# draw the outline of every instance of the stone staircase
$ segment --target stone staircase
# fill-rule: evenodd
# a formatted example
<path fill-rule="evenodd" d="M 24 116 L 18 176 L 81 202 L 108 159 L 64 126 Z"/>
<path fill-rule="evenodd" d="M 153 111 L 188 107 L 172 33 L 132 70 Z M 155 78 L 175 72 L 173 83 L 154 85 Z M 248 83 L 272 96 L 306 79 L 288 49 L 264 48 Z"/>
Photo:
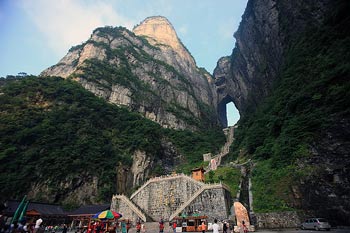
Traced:
<path fill-rule="evenodd" d="M 145 183 L 137 190 L 130 196 L 130 200 L 134 199 L 132 198 L 134 197 L 151 183 L 156 182 L 158 182 L 162 180 L 166 180 L 177 179 L 181 178 L 188 179 L 197 184 L 200 186 L 204 185 L 205 184 L 201 182 L 194 179 L 190 176 L 184 175 L 186 174 L 180 173 L 182 174 L 168 175 L 170 176 L 157 177 L 149 179 L 146 183 Z"/>
<path fill-rule="evenodd" d="M 218 154 L 211 158 L 214 159 L 216 163 L 216 167 L 220 165 L 221 163 L 222 157 L 226 156 L 229 153 L 231 144 L 233 143 L 234 137 L 234 132 L 235 126 L 231 126 L 225 129 L 226 133 L 226 140 L 227 140 L 223 147 L 221 149 L 219 154 Z M 206 173 L 213 169 L 212 168 L 210 162 L 207 168 L 205 173 Z"/>
<path fill-rule="evenodd" d="M 124 195 L 115 195 L 111 198 L 113 199 L 115 198 L 120 200 L 127 204 L 130 209 L 143 221 L 146 222 L 147 219 L 145 214 L 132 202 Z"/>
<path fill-rule="evenodd" d="M 201 188 L 197 191 L 185 202 L 169 217 L 169 221 L 171 221 L 177 216 L 189 205 L 203 192 L 206 190 L 211 189 L 220 188 L 224 188 L 228 190 L 230 189 L 225 185 L 220 183 L 221 184 L 203 184 Z"/>

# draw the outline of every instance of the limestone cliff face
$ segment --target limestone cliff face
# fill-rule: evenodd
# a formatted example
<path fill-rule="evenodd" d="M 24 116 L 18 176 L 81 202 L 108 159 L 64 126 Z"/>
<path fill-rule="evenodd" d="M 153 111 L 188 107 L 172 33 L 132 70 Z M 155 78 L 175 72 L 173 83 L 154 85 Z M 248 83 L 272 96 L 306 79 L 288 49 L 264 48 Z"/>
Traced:
<path fill-rule="evenodd" d="M 317 0 L 295 1 L 279 0 L 249 0 L 239 28 L 235 34 L 236 45 L 231 56 L 220 58 L 214 71 L 215 83 L 217 87 L 218 99 L 218 110 L 221 122 L 226 123 L 226 103 L 233 101 L 245 120 L 250 116 L 250 124 L 260 121 L 263 117 L 249 114 L 254 112 L 268 95 L 274 96 L 273 85 L 278 86 L 279 79 L 286 76 L 279 75 L 285 63 L 287 51 L 295 48 L 291 46 L 305 33 L 311 34 L 310 28 L 314 29 L 323 28 L 322 33 L 330 33 L 344 35 L 337 31 L 325 30 L 325 20 L 329 14 L 333 15 L 335 11 L 343 1 Z M 349 224 L 349 196 L 344 194 L 349 192 L 350 188 L 348 174 L 350 146 L 348 140 L 350 132 L 348 115 L 342 115 L 342 109 L 337 109 L 328 116 L 331 122 L 327 128 L 318 127 L 314 132 L 315 136 L 309 144 L 308 152 L 310 157 L 299 159 L 296 165 L 302 169 L 312 168 L 314 172 L 309 174 L 305 173 L 296 186 L 292 188 L 294 197 L 290 201 L 298 202 L 294 207 L 306 210 L 310 214 L 326 217 L 335 224 Z M 297 75 L 304 77 L 298 66 L 294 66 Z M 241 121 L 247 131 L 254 129 Z M 318 110 L 319 104 L 312 109 L 307 110 L 311 112 Z M 342 25 L 348 25 L 348 21 L 341 21 Z M 337 61 L 336 63 L 331 69 L 337 69 Z M 326 51 L 328 45 L 325 41 L 324 46 Z M 266 117 L 272 117 L 269 111 Z M 278 120 L 285 121 L 286 116 Z M 323 74 L 315 73 L 316 77 Z M 308 64 L 308 59 L 302 61 Z M 320 57 L 324 53 L 319 51 Z M 298 111 L 291 114 L 298 115 Z M 259 135 L 265 140 L 264 135 Z M 266 152 L 272 154 L 272 150 Z M 304 80 L 311 82 L 315 80 Z M 343 85 L 342 80 L 339 85 Z M 301 88 L 304 83 L 300 83 Z"/>
<path fill-rule="evenodd" d="M 230 57 L 221 58 L 218 62 L 217 66 L 214 71 L 214 77 L 218 92 L 219 112 L 226 113 L 225 105 L 229 102 L 234 102 L 241 115 L 246 114 L 250 109 L 254 109 L 272 90 L 272 86 L 278 77 L 278 74 L 283 64 L 285 51 L 294 39 L 304 32 L 306 28 L 312 25 L 317 25 L 321 23 L 330 4 L 331 0 L 322 0 L 292 1 L 284 0 L 280 1 L 270 0 L 249 0 L 238 30 L 234 35 L 236 39 L 236 45 Z M 225 114 L 220 114 L 220 118 L 226 119 Z"/>
<path fill-rule="evenodd" d="M 188 52 L 178 38 L 175 30 L 167 19 L 163 17 L 149 17 L 143 21 L 140 25 L 136 26 L 133 30 L 134 34 L 140 36 L 145 36 L 150 43 L 154 46 L 158 46 L 162 52 L 162 60 L 166 60 L 168 64 L 170 64 L 179 69 L 187 71 L 192 72 L 196 70 L 196 66 L 195 62 L 193 58 Z"/>
<path fill-rule="evenodd" d="M 96 29 L 89 40 L 81 45 L 72 47 L 66 56 L 57 64 L 43 71 L 41 75 L 50 76 L 61 76 L 65 78 L 70 77 L 78 81 L 87 89 L 110 102 L 118 105 L 127 106 L 130 110 L 139 112 L 148 118 L 167 128 L 186 129 L 195 130 L 205 118 L 205 124 L 213 125 L 217 124 L 216 106 L 217 98 L 212 77 L 206 72 L 197 67 L 193 58 L 179 40 L 174 29 L 168 20 L 163 17 L 150 17 L 134 28 L 133 32 L 123 28 L 114 28 L 108 27 Z"/>

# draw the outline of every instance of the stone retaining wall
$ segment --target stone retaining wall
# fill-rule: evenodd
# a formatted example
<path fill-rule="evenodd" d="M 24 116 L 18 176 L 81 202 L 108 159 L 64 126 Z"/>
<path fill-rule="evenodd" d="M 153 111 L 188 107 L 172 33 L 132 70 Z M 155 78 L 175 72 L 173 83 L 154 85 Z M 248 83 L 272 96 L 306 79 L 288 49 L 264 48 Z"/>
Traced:
<path fill-rule="evenodd" d="M 262 213 L 255 213 L 256 219 L 256 224 L 257 228 L 296 228 L 300 226 L 301 220 L 296 211 L 284 211 L 286 212 L 282 212 Z"/>
<path fill-rule="evenodd" d="M 123 216 L 123 218 L 131 220 L 134 224 L 135 223 L 139 220 L 139 216 L 130 209 L 128 205 L 123 201 L 119 199 L 115 198 L 113 200 L 112 198 L 111 209 L 116 211 L 118 212 L 122 212 Z"/>
<path fill-rule="evenodd" d="M 134 203 L 151 217 L 155 221 L 159 221 L 160 218 L 168 219 L 172 213 L 190 198 L 201 186 L 195 182 L 191 182 L 183 177 L 180 176 L 173 179 L 161 179 L 157 182 L 153 182 L 148 185 L 130 200 Z"/>
<path fill-rule="evenodd" d="M 227 220 L 230 213 L 229 212 L 231 204 L 230 201 L 230 193 L 226 189 L 222 188 L 212 189 L 204 190 L 190 205 L 185 208 L 183 212 L 188 213 L 196 213 L 201 216 L 208 216 L 208 221 L 213 222 L 215 218 L 219 220 Z"/>
<path fill-rule="evenodd" d="M 195 213 L 208 216 L 210 221 L 216 218 L 222 220 L 228 218 L 231 204 L 231 197 L 227 187 L 221 184 L 214 184 L 210 185 L 199 182 L 191 178 L 183 176 L 174 176 L 172 177 L 153 179 L 132 195 L 130 201 L 142 212 L 146 215 L 147 221 L 158 221 L 162 218 L 167 220 L 173 215 L 184 213 L 188 215 L 191 215 Z M 134 220 L 138 218 L 123 200 L 112 200 L 111 208 L 122 213 L 124 217 Z"/>

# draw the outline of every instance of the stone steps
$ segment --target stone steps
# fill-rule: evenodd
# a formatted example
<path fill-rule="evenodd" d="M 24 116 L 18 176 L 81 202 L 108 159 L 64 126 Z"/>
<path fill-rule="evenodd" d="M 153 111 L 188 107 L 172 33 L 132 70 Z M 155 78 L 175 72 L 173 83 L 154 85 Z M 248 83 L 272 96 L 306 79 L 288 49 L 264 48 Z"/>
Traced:
<path fill-rule="evenodd" d="M 217 168 L 221 163 L 221 159 L 229 153 L 231 144 L 233 143 L 234 137 L 234 130 L 235 126 L 231 126 L 227 128 L 227 140 L 223 147 L 221 149 L 219 154 L 215 155 L 212 159 L 214 159 L 216 162 Z M 205 173 L 208 173 L 211 169 L 211 165 L 210 162 L 207 168 Z"/>
<path fill-rule="evenodd" d="M 184 203 L 169 217 L 169 221 L 171 221 L 177 216 L 188 206 L 203 192 L 206 190 L 210 189 L 219 188 L 224 188 L 228 190 L 229 190 L 229 188 L 223 184 L 219 183 L 221 184 L 207 184 L 203 185 L 200 189 L 193 194 L 190 199 L 189 199 Z"/>
<path fill-rule="evenodd" d="M 133 203 L 125 196 L 123 195 L 114 195 L 112 199 L 115 198 L 119 199 L 128 205 L 129 208 L 133 210 L 134 213 L 138 215 L 138 216 L 142 221 L 146 222 L 147 219 L 145 214 Z"/>

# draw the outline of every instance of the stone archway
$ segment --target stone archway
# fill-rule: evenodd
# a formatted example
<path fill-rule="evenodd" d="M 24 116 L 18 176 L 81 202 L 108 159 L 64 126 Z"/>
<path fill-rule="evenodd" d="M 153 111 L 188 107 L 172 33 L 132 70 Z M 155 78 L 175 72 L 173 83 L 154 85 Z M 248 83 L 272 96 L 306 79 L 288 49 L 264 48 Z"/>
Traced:
<path fill-rule="evenodd" d="M 228 119 L 227 104 L 232 103 L 235 105 L 231 96 L 227 95 L 219 102 L 218 106 L 218 110 L 219 120 L 221 124 L 224 128 L 228 127 Z"/>

